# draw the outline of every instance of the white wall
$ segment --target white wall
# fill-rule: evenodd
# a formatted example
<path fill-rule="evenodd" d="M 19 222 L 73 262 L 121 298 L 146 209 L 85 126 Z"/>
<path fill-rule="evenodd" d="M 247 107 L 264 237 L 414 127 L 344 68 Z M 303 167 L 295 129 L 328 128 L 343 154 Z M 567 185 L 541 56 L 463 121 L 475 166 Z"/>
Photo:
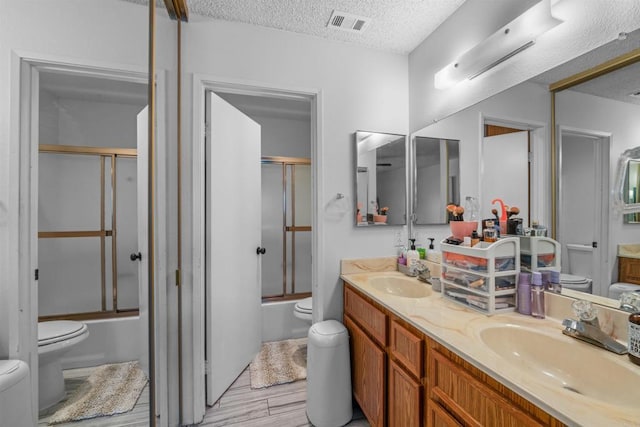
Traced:
<path fill-rule="evenodd" d="M 355 204 L 353 133 L 360 128 L 386 132 L 405 134 L 408 128 L 408 73 L 406 56 L 381 52 L 303 35 L 229 22 L 193 19 L 183 30 L 183 70 L 185 87 L 191 87 L 192 73 L 199 73 L 225 80 L 280 87 L 317 89 L 322 91 L 321 162 L 323 169 L 319 186 L 323 192 L 319 195 L 320 219 L 324 227 L 324 250 L 326 283 L 319 284 L 324 290 L 324 317 L 340 319 L 342 311 L 342 288 L 339 283 L 339 260 L 344 258 L 388 255 L 392 250 L 392 227 L 386 230 L 356 229 L 354 222 L 355 209 L 340 219 L 328 219 L 324 217 L 324 205 L 338 193 L 343 193 Z M 190 144 L 195 143 L 190 126 L 184 126 L 185 170 L 190 170 L 191 156 Z M 185 218 L 190 218 L 191 192 L 190 188 L 191 174 L 185 173 Z M 192 123 L 191 93 L 187 92 L 183 100 L 184 123 Z M 190 247 L 191 236 L 186 236 L 185 249 Z M 189 260 L 191 255 L 188 249 L 184 252 L 184 259 Z M 188 282 L 191 272 L 187 270 L 185 274 Z M 190 229 L 187 222 L 185 230 Z"/>
<path fill-rule="evenodd" d="M 552 15 L 564 22 L 536 38 L 536 44 L 474 80 L 459 84 L 447 90 L 434 89 L 434 74 L 466 51 L 523 12 L 536 1 L 468 0 L 409 55 L 410 87 L 410 128 L 413 132 L 502 91 L 615 39 L 620 31 L 630 32 L 636 29 L 640 18 L 640 3 L 630 0 L 617 1 L 603 0 L 570 0 L 552 1 Z"/>
<path fill-rule="evenodd" d="M 460 192 L 461 202 L 467 196 L 480 197 L 480 150 L 482 142 L 482 117 L 499 118 L 516 122 L 527 123 L 548 124 L 550 120 L 550 96 L 547 88 L 537 84 L 525 82 L 429 126 L 417 132 L 414 136 L 459 140 L 460 160 Z M 536 218 L 541 224 L 550 224 L 550 195 L 547 190 L 550 170 L 549 136 L 547 131 L 544 148 L 534 159 L 539 160 L 542 180 L 547 183 L 541 186 L 543 193 L 542 197 L 534 201 L 537 207 L 534 211 L 543 213 Z M 418 233 L 418 239 L 422 244 L 425 234 L 436 239 L 436 250 L 438 247 L 437 242 L 450 235 L 449 225 L 415 227 Z M 480 198 L 481 208 L 491 201 Z"/>
<path fill-rule="evenodd" d="M 612 133 L 610 150 L 609 175 L 609 188 L 611 189 L 615 180 L 617 161 L 622 152 L 629 148 L 640 146 L 640 106 L 615 101 L 584 94 L 569 90 L 561 92 L 556 95 L 556 124 L 587 130 Z M 610 283 L 617 280 L 617 267 L 616 256 L 618 244 L 631 243 L 638 243 L 640 239 L 640 228 L 635 224 L 624 224 L 620 214 L 611 209 L 609 216 L 609 236 L 606 274 L 610 279 Z M 613 206 L 611 196 L 608 202 Z"/>

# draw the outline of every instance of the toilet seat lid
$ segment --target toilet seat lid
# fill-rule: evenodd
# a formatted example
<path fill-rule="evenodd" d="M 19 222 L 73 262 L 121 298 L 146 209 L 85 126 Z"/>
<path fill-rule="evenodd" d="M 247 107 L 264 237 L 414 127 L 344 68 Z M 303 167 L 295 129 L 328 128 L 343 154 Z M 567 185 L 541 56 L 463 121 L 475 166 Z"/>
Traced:
<path fill-rule="evenodd" d="M 312 297 L 308 297 L 299 301 L 295 304 L 295 310 L 299 312 L 307 313 L 311 314 L 312 312 Z"/>
<path fill-rule="evenodd" d="M 61 320 L 61 321 L 38 322 L 38 345 L 40 346 L 50 344 L 75 337 L 84 333 L 87 327 L 83 322 Z"/>
<path fill-rule="evenodd" d="M 560 276 L 560 281 L 561 283 L 565 283 L 582 284 L 590 282 L 587 278 L 580 276 L 562 273 Z"/>

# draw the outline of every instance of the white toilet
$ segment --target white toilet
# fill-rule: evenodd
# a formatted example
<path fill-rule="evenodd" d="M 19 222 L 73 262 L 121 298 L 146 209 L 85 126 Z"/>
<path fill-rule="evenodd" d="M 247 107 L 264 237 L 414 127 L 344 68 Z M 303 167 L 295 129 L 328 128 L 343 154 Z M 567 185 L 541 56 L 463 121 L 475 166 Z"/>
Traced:
<path fill-rule="evenodd" d="M 297 302 L 294 307 L 294 316 L 306 322 L 310 325 L 312 324 L 312 297 L 308 297 Z"/>
<path fill-rule="evenodd" d="M 567 244 L 568 272 L 560 274 L 560 281 L 562 288 L 589 293 L 592 293 L 592 273 L 591 269 L 593 253 L 593 248 L 585 245 L 573 244 Z"/>
<path fill-rule="evenodd" d="M 86 339 L 89 334 L 87 325 L 81 322 L 61 320 L 63 321 L 38 322 L 38 340 L 39 370 L 38 374 L 39 384 L 39 399 L 38 406 L 40 410 L 50 407 L 63 399 L 65 395 L 64 380 L 61 363 L 61 357 L 75 345 Z"/>
<path fill-rule="evenodd" d="M 640 292 L 640 285 L 628 283 L 621 282 L 617 282 L 612 284 L 609 288 L 608 297 L 617 300 L 619 300 L 622 293 L 627 292 L 635 291 L 636 292 Z"/>
<path fill-rule="evenodd" d="M 17 360 L 0 360 L 0 424 L 4 426 L 21 427 L 30 427 L 34 425 L 34 421 L 32 418 L 32 407 L 29 370 L 28 366 L 25 362 Z"/>

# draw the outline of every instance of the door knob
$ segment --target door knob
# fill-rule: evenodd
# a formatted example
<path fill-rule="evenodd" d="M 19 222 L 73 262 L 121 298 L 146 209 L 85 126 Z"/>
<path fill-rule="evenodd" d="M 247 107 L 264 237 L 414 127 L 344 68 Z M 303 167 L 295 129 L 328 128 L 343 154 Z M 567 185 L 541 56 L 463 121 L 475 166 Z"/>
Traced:
<path fill-rule="evenodd" d="M 142 258 L 142 256 L 140 252 L 136 253 L 134 253 L 130 254 L 130 257 L 131 261 L 141 260 Z"/>
<path fill-rule="evenodd" d="M 262 255 L 266 253 L 266 249 L 262 247 L 257 247 L 256 253 L 259 255 Z"/>

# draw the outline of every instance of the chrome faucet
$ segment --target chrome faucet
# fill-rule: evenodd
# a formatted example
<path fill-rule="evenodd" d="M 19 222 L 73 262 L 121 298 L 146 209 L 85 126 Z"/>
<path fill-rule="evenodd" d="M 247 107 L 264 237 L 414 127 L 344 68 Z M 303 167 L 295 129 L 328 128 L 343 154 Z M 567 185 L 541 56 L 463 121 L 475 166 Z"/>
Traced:
<path fill-rule="evenodd" d="M 618 342 L 601 330 L 597 316 L 597 311 L 590 302 L 582 300 L 575 300 L 572 305 L 575 314 L 580 320 L 570 319 L 564 319 L 562 324 L 565 328 L 562 332 L 566 335 L 573 337 L 613 352 L 617 354 L 626 354 L 628 350 L 626 346 Z"/>

